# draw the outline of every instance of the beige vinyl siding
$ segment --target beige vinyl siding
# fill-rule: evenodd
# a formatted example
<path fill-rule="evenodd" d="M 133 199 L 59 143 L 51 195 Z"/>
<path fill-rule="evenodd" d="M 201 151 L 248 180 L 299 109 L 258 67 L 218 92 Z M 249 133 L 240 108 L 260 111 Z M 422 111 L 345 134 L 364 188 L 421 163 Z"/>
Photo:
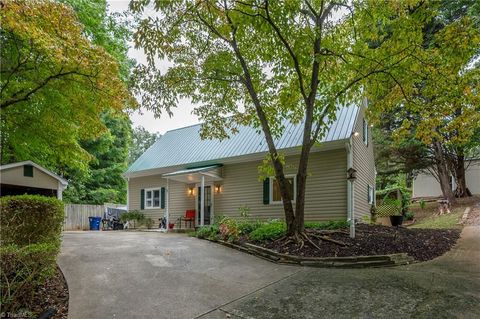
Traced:
<path fill-rule="evenodd" d="M 169 183 L 169 214 L 170 222 L 177 223 L 177 221 L 180 217 L 185 215 L 185 211 L 188 210 L 195 209 L 195 196 L 191 195 L 188 195 L 188 184 L 183 183 L 170 180 Z M 178 227 L 177 225 L 174 227 Z M 184 227 L 184 225 L 181 226 Z"/>
<path fill-rule="evenodd" d="M 159 218 L 163 217 L 165 213 L 165 209 L 157 208 L 150 208 L 142 210 L 141 209 L 141 189 L 143 189 L 167 187 L 167 180 L 161 177 L 161 175 L 153 175 L 150 176 L 134 178 L 130 178 L 128 183 L 129 191 L 129 210 L 141 210 L 144 214 L 147 218 L 151 218 L 157 223 Z M 169 192 L 165 194 L 169 197 L 169 202 L 170 222 L 175 222 L 180 216 L 184 216 L 186 209 L 194 209 L 194 196 L 188 196 L 188 185 L 183 183 L 170 180 L 169 183 Z"/>
<path fill-rule="evenodd" d="M 6 169 L 1 171 L 1 180 L 2 184 L 18 185 L 20 186 L 40 188 L 57 190 L 59 187 L 59 181 L 55 178 L 34 167 L 33 168 L 33 177 L 24 176 L 24 166 L 19 166 Z"/>
<path fill-rule="evenodd" d="M 373 148 L 372 134 L 370 125 L 368 123 L 368 145 L 365 144 L 363 140 L 363 121 L 365 113 L 365 108 L 361 106 L 355 127 L 355 131 L 360 134 L 357 136 L 352 136 L 353 152 L 353 166 L 357 171 L 357 179 L 354 183 L 354 208 L 355 218 L 359 219 L 361 217 L 370 213 L 371 204 L 368 203 L 368 185 L 375 187 L 375 166 Z"/>
<path fill-rule="evenodd" d="M 310 158 L 308 171 L 309 175 L 307 179 L 305 217 L 306 221 L 314 221 L 338 219 L 345 219 L 347 215 L 346 174 L 346 149 L 312 153 Z M 258 180 L 258 167 L 262 162 L 251 162 L 239 164 L 224 165 L 223 174 L 222 190 L 220 194 L 214 194 L 215 216 L 221 214 L 227 216 L 240 217 L 239 207 L 245 206 L 249 208 L 252 219 L 259 219 L 284 218 L 282 203 L 263 205 L 263 182 Z M 295 174 L 297 169 L 298 156 L 286 158 L 285 174 Z"/>
<path fill-rule="evenodd" d="M 305 217 L 307 221 L 315 221 L 341 219 L 346 219 L 347 215 L 346 174 L 346 149 L 339 149 L 312 153 L 309 162 L 306 195 Z M 240 217 L 239 208 L 245 206 L 249 208 L 251 218 L 264 220 L 276 218 L 284 218 L 283 207 L 281 203 L 263 205 L 263 181 L 259 181 L 258 167 L 262 163 L 259 161 L 225 165 L 221 169 L 224 180 L 215 184 L 222 184 L 220 193 L 213 192 L 214 204 L 214 216 L 221 215 L 235 217 Z M 184 215 L 187 209 L 196 209 L 195 204 L 197 191 L 195 187 L 195 195 L 188 195 L 188 184 L 169 180 L 169 201 L 170 221 L 176 223 L 179 217 Z M 166 187 L 166 181 L 159 174 L 145 177 L 129 178 L 129 210 L 140 210 L 141 189 Z M 156 223 L 165 213 L 165 209 L 154 208 L 142 210 L 146 217 L 154 219 Z M 298 156 L 286 158 L 285 174 L 296 174 L 298 162 Z"/>

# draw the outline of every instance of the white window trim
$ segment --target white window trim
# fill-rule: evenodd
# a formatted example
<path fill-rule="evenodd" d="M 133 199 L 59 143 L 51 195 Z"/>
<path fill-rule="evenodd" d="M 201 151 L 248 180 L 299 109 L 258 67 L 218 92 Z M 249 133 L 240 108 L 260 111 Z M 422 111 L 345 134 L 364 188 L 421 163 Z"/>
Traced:
<path fill-rule="evenodd" d="M 163 187 L 154 187 L 156 188 L 152 188 L 144 189 L 145 194 L 144 199 L 144 208 L 145 210 L 154 209 L 161 209 L 161 188 Z M 159 206 L 153 206 L 153 191 L 155 191 L 158 190 L 159 192 Z M 152 199 L 151 197 L 152 202 L 152 206 L 148 207 L 147 204 L 147 192 L 150 192 L 148 191 L 152 191 Z"/>
<path fill-rule="evenodd" d="M 369 136 L 369 130 L 368 123 L 364 118 L 363 120 L 363 140 L 364 144 L 368 146 Z"/>
<path fill-rule="evenodd" d="M 269 204 L 278 205 L 284 203 L 280 200 L 281 201 L 273 201 L 273 182 L 276 178 L 272 176 L 272 177 L 269 178 L 269 184 L 270 182 L 269 189 Z M 289 178 L 293 177 L 293 198 L 292 203 L 295 203 L 296 201 L 297 183 L 296 174 L 288 174 L 290 175 L 285 175 L 285 178 Z"/>
<path fill-rule="evenodd" d="M 374 198 L 375 194 L 374 187 L 369 184 L 368 183 L 367 192 L 368 192 L 367 195 L 368 204 L 373 204 L 374 202 Z"/>

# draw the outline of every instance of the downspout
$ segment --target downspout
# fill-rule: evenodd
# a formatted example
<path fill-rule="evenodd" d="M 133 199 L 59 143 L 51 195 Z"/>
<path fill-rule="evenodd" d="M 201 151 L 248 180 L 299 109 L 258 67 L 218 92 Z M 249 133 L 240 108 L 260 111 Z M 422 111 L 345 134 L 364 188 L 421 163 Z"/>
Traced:
<path fill-rule="evenodd" d="M 205 198 L 205 193 L 204 189 L 205 185 L 205 177 L 202 173 L 201 175 L 201 192 L 200 196 L 201 202 L 200 214 L 201 218 L 200 222 L 200 226 L 204 226 L 204 218 L 205 214 L 204 210 Z"/>
<path fill-rule="evenodd" d="M 355 232 L 354 203 L 354 185 L 353 180 L 347 180 L 347 216 L 348 216 L 347 220 L 350 225 L 350 237 L 353 238 L 355 237 Z M 351 168 L 353 168 L 353 161 L 352 142 L 352 138 L 351 136 L 345 144 L 346 149 L 347 153 L 347 172 Z"/>

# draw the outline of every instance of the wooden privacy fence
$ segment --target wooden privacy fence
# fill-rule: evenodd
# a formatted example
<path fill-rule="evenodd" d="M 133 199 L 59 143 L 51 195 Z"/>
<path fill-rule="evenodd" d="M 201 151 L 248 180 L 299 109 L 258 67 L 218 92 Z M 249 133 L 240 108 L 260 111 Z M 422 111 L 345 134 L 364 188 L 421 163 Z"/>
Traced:
<path fill-rule="evenodd" d="M 64 230 L 89 230 L 89 216 L 93 216 L 102 217 L 104 213 L 105 207 L 104 205 L 97 205 L 75 204 L 65 204 L 65 213 Z"/>

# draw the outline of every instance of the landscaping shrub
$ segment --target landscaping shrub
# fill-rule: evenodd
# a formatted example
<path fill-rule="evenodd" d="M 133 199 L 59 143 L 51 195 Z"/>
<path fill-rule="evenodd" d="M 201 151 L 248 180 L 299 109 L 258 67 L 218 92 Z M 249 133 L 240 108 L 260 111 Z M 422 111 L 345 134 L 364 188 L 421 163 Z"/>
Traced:
<path fill-rule="evenodd" d="M 0 219 L 2 234 L 0 244 L 0 265 L 1 273 L 0 288 L 1 292 L 0 301 L 3 312 L 14 312 L 19 309 L 30 306 L 34 294 L 38 287 L 44 283 L 46 279 L 55 273 L 56 265 L 56 257 L 59 252 L 61 231 L 64 218 L 64 212 L 63 203 L 56 198 L 31 195 L 23 195 L 21 196 L 12 196 L 0 198 Z"/>
<path fill-rule="evenodd" d="M 150 218 L 146 218 L 143 222 L 143 224 L 148 228 L 146 229 L 151 229 L 153 227 L 154 221 Z"/>
<path fill-rule="evenodd" d="M 125 212 L 120 215 L 120 218 L 122 222 L 131 221 L 133 221 L 133 228 L 135 228 L 135 224 L 137 223 L 141 224 L 145 219 L 145 218 L 144 214 L 137 210 L 132 211 L 126 212 Z"/>
<path fill-rule="evenodd" d="M 419 205 L 422 210 L 424 210 L 426 208 L 426 204 L 425 199 L 424 201 L 423 199 L 419 201 Z"/>
<path fill-rule="evenodd" d="M 233 241 L 237 239 L 238 239 L 240 233 L 238 223 L 236 220 L 231 218 L 226 217 L 220 221 L 219 226 L 219 230 L 220 236 L 222 240 Z"/>
<path fill-rule="evenodd" d="M 243 221 L 238 224 L 238 227 L 240 235 L 247 235 L 251 233 L 253 231 L 262 226 L 262 223 L 259 221 Z"/>
<path fill-rule="evenodd" d="M 349 227 L 349 223 L 345 220 L 333 220 L 335 221 L 317 222 L 305 222 L 305 228 L 315 229 L 326 230 L 333 230 L 337 229 L 348 228 Z"/>
<path fill-rule="evenodd" d="M 214 225 L 200 227 L 197 230 L 194 234 L 197 238 L 204 239 L 209 239 L 213 240 L 218 238 L 219 230 L 219 225 L 217 224 L 212 224 Z"/>
<path fill-rule="evenodd" d="M 39 243 L 23 246 L 19 246 L 12 244 L 0 247 L 0 262 L 2 277 L 0 281 L 0 288 L 1 292 L 0 301 L 3 312 L 14 312 L 22 308 L 31 306 L 32 297 L 38 286 L 42 285 L 46 279 L 50 277 L 55 273 L 56 265 L 56 257 L 59 251 L 59 246 L 55 243 Z"/>
<path fill-rule="evenodd" d="M 249 238 L 254 241 L 258 241 L 273 240 L 278 238 L 282 236 L 286 233 L 286 225 L 284 222 L 276 221 L 271 221 L 273 222 L 266 223 L 257 228 L 250 233 Z"/>
<path fill-rule="evenodd" d="M 64 223 L 64 207 L 62 202 L 55 198 L 35 195 L 22 195 L 20 196 L 8 196 L 0 198 L 0 209 L 1 243 L 3 245 L 14 244 L 19 246 L 23 246 L 35 243 L 51 243 L 60 244 L 60 237 L 63 221 Z"/>
<path fill-rule="evenodd" d="M 405 214 L 404 218 L 406 219 L 404 220 L 413 220 L 414 218 L 414 213 L 411 211 L 407 211 Z"/>

